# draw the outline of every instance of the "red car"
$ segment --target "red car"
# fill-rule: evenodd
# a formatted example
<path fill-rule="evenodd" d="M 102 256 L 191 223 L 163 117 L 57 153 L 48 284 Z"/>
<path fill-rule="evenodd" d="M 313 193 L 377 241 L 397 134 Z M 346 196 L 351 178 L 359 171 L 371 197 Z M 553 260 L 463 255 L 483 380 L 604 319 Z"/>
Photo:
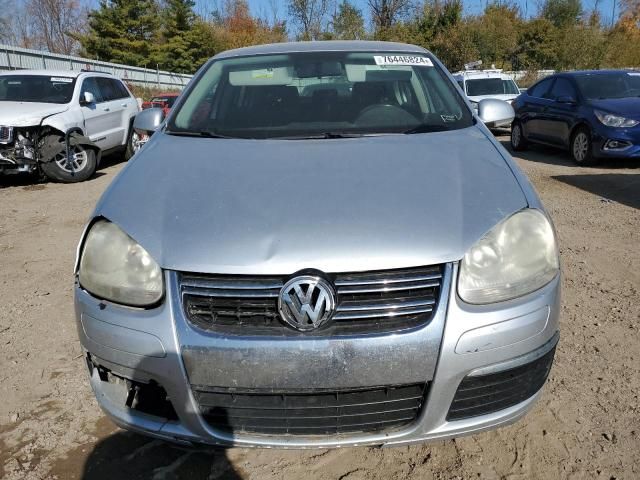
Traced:
<path fill-rule="evenodd" d="M 175 92 L 168 93 L 162 93 L 153 97 L 151 101 L 143 102 L 142 105 L 142 109 L 155 108 L 162 108 L 164 112 L 165 117 L 167 116 L 179 94 Z"/>

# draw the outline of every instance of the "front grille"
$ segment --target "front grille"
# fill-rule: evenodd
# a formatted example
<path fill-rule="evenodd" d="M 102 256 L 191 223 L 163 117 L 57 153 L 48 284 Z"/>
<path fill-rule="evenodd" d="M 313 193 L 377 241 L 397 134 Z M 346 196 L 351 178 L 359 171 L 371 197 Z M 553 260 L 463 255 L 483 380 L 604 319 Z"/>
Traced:
<path fill-rule="evenodd" d="M 425 324 L 430 320 L 438 304 L 443 273 L 443 265 L 420 268 L 328 275 L 328 279 L 334 286 L 337 295 L 336 310 L 332 321 L 318 330 L 304 333 L 304 335 L 337 335 L 396 331 Z M 271 276 L 229 276 L 182 273 L 178 277 L 185 315 L 192 324 L 205 330 L 229 334 L 276 335 L 297 335 L 301 333 L 285 325 L 278 313 L 278 298 L 280 290 L 289 277 Z"/>
<path fill-rule="evenodd" d="M 551 369 L 555 351 L 555 347 L 547 353 L 533 362 L 514 368 L 496 373 L 479 376 L 469 376 L 464 378 L 459 386 L 447 416 L 447 420 L 458 420 L 495 412 L 515 405 L 529 398 L 542 388 Z"/>
<path fill-rule="evenodd" d="M 11 143 L 13 139 L 13 129 L 12 127 L 4 126 L 0 126 L 0 143 L 4 144 Z"/>
<path fill-rule="evenodd" d="M 300 435 L 321 435 L 364 432 L 376 432 L 394 429 L 410 424 L 418 419 L 429 384 L 408 385 L 334 391 L 301 391 L 297 392 L 245 391 L 232 389 L 192 386 L 203 417 L 211 427 L 230 433 L 242 432 L 259 434 Z"/>

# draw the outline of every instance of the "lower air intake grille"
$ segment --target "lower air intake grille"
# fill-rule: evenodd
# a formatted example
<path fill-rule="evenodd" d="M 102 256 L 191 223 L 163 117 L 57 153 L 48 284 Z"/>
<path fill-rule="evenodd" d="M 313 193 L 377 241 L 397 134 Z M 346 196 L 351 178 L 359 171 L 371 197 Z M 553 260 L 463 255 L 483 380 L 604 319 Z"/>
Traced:
<path fill-rule="evenodd" d="M 384 431 L 408 425 L 416 420 L 423 406 L 428 384 L 408 385 L 337 391 L 266 392 L 254 391 L 246 392 L 220 388 L 192 386 L 204 418 L 211 427 L 228 432 L 242 432 L 259 434 L 324 435 L 347 433 Z"/>
<path fill-rule="evenodd" d="M 0 143 L 4 144 L 9 143 L 11 143 L 13 139 L 13 128 L 11 127 L 4 126 L 0 126 Z"/>
<path fill-rule="evenodd" d="M 327 275 L 327 279 L 332 285 L 336 293 L 336 311 L 331 321 L 324 327 L 304 335 L 330 336 L 335 335 L 392 332 L 428 323 L 437 308 L 444 269 L 443 265 L 416 268 Z M 278 298 L 280 290 L 289 278 L 284 276 L 231 276 L 182 273 L 178 277 L 183 306 L 187 318 L 193 325 L 206 330 L 227 334 L 250 335 L 296 335 L 301 333 L 285 325 L 280 318 L 278 310 Z"/>
<path fill-rule="evenodd" d="M 477 376 L 469 376 L 463 379 L 459 386 L 447 416 L 447 420 L 458 420 L 491 413 L 513 406 L 529 398 L 542 388 L 547 378 L 551 368 L 555 351 L 555 347 L 543 356 L 530 363 L 511 369 L 492 374 Z"/>

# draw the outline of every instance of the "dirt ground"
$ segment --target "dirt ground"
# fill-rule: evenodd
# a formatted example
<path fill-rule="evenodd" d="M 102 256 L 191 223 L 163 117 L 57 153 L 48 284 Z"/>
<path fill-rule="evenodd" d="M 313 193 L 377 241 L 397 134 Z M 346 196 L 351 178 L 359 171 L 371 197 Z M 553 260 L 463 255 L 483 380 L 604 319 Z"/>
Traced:
<path fill-rule="evenodd" d="M 613 162 L 598 168 L 573 167 L 565 153 L 538 148 L 518 158 L 551 213 L 559 233 L 563 271 L 562 334 L 554 367 L 541 400 L 530 414 L 513 426 L 471 437 L 401 448 L 355 448 L 331 450 L 295 451 L 234 449 L 203 451 L 186 450 L 120 430 L 102 415 L 91 393 L 75 329 L 72 307 L 72 274 L 76 243 L 96 200 L 123 165 L 118 158 L 110 160 L 92 180 L 78 185 L 38 184 L 32 178 L 0 178 L 0 476 L 5 479 L 297 479 L 519 479 L 640 479 L 640 162 Z"/>

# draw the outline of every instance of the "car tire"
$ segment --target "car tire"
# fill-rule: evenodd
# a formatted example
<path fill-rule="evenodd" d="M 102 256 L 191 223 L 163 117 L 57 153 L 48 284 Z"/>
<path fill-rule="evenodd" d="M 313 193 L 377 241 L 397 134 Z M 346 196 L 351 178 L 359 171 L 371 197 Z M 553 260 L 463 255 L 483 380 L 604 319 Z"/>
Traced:
<path fill-rule="evenodd" d="M 572 158 L 577 165 L 584 166 L 589 166 L 597 163 L 597 159 L 593 156 L 591 136 L 589 130 L 584 127 L 579 127 L 574 133 L 571 138 L 570 151 Z"/>
<path fill-rule="evenodd" d="M 74 153 L 74 162 L 70 166 L 67 157 L 65 148 L 59 153 L 55 155 L 53 159 L 41 165 L 42 170 L 47 177 L 51 180 L 64 183 L 74 183 L 84 181 L 91 177 L 95 172 L 97 165 L 96 150 L 83 145 L 76 145 L 71 147 Z M 60 142 L 64 144 L 64 139 L 60 137 Z"/>
<path fill-rule="evenodd" d="M 527 149 L 527 142 L 524 136 L 522 126 L 519 122 L 513 122 L 511 129 L 511 133 L 510 140 L 511 148 L 515 151 L 522 151 Z"/>
<path fill-rule="evenodd" d="M 131 125 L 127 139 L 127 143 L 125 148 L 124 159 L 127 161 L 135 155 L 139 149 L 136 146 L 138 139 L 138 135 L 133 128 L 133 125 Z"/>

